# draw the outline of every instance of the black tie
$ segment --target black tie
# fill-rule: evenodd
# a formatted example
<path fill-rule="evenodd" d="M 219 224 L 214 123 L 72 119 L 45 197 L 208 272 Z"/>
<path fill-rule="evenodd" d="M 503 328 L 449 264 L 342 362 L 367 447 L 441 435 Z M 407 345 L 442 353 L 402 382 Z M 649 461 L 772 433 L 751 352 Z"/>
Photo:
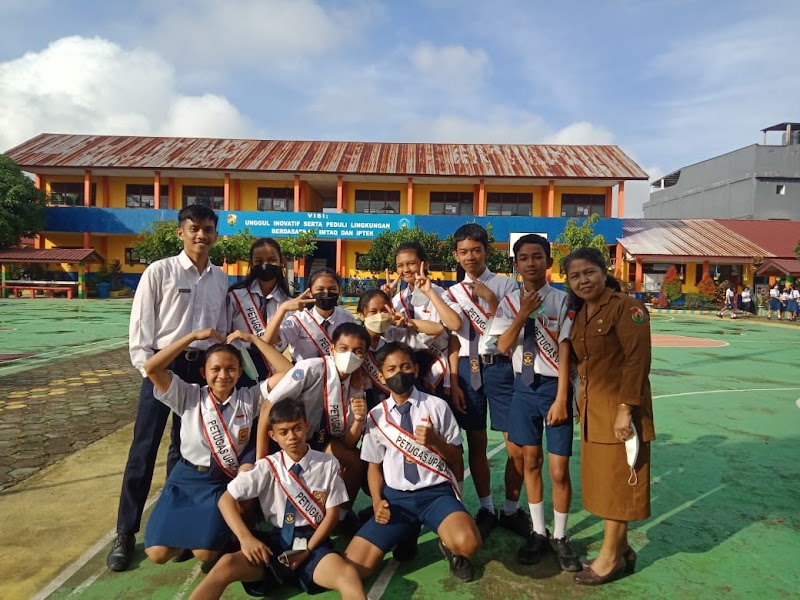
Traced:
<path fill-rule="evenodd" d="M 521 371 L 521 380 L 524 385 L 529 386 L 533 385 L 535 378 L 535 360 L 538 348 L 536 341 L 536 318 L 528 318 L 525 323 L 523 341 L 523 353 Z"/>
<path fill-rule="evenodd" d="M 410 403 L 406 402 L 401 405 L 396 405 L 396 408 L 401 415 L 401 428 L 414 437 L 413 428 L 410 412 L 411 407 Z M 416 464 L 407 457 L 404 460 L 404 473 L 405 479 L 411 483 L 418 483 L 420 479 L 418 468 Z"/>
<path fill-rule="evenodd" d="M 412 291 L 410 287 L 408 287 L 406 295 L 406 303 L 408 311 L 408 319 L 415 319 L 415 313 L 414 306 L 412 303 Z"/>
<path fill-rule="evenodd" d="M 268 317 L 267 310 L 268 308 L 269 300 L 266 296 L 261 296 L 260 305 L 260 310 L 262 318 L 266 323 Z"/>
<path fill-rule="evenodd" d="M 296 510 L 293 503 L 287 498 L 284 511 L 284 522 L 281 531 L 281 541 L 283 549 L 290 549 L 293 544 L 296 515 Z M 297 462 L 289 470 L 301 479 L 302 468 Z"/>
<path fill-rule="evenodd" d="M 327 333 L 329 333 L 330 325 L 331 327 L 331 322 L 326 319 L 321 324 L 322 329 Z"/>

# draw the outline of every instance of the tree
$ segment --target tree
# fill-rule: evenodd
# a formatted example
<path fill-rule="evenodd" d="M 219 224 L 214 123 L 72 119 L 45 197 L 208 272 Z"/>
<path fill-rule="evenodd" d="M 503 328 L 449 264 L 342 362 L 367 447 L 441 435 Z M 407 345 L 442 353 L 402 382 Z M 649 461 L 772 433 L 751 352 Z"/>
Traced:
<path fill-rule="evenodd" d="M 657 306 L 664 309 L 667 305 L 671 305 L 681 297 L 681 283 L 679 274 L 675 266 L 671 266 L 667 271 L 662 282 L 660 296 L 659 295 L 660 304 L 664 304 L 664 306 Z"/>
<path fill-rule="evenodd" d="M 304 231 L 293 237 L 287 238 L 282 238 L 277 240 L 280 246 L 282 254 L 286 260 L 301 259 L 312 255 L 317 250 L 317 245 L 314 239 L 317 234 L 316 230 L 312 229 Z"/>
<path fill-rule="evenodd" d="M 489 244 L 491 249 L 486 259 L 486 265 L 492 272 L 499 273 L 507 273 L 511 272 L 511 264 L 508 252 L 499 250 L 495 246 L 496 241 L 493 234 L 493 229 L 490 222 L 486 227 Z M 441 251 L 441 262 L 444 269 L 455 270 L 457 266 L 457 262 L 454 256 L 455 248 L 454 234 L 450 234 L 445 239 Z"/>
<path fill-rule="evenodd" d="M 144 259 L 149 263 L 171 256 L 179 254 L 183 248 L 183 243 L 177 235 L 178 222 L 174 220 L 154 221 L 147 229 L 139 233 L 139 240 L 133 244 L 134 253 L 140 258 Z"/>
<path fill-rule="evenodd" d="M 425 233 L 418 225 L 412 228 L 402 227 L 395 231 L 387 230 L 373 239 L 372 245 L 369 251 L 358 256 L 356 268 L 374 273 L 383 272 L 387 269 L 394 271 L 395 267 L 395 252 L 401 243 L 415 241 L 420 243 L 426 250 L 431 262 L 440 262 L 442 251 L 442 245 L 437 233 Z"/>
<path fill-rule="evenodd" d="M 43 229 L 45 225 L 45 209 L 47 202 L 46 196 L 41 190 L 37 190 L 32 180 L 22 173 L 15 163 L 5 155 L 0 155 L 0 248 L 17 246 L 21 238 L 33 236 Z"/>
<path fill-rule="evenodd" d="M 608 263 L 610 259 L 607 242 L 603 236 L 595 233 L 593 227 L 600 219 L 599 214 L 593 214 L 581 221 L 576 218 L 569 219 L 563 231 L 554 241 L 551 246 L 551 252 L 555 262 L 560 265 L 561 261 L 571 252 L 582 247 L 592 247 L 600 250 Z"/>
<path fill-rule="evenodd" d="M 219 238 L 210 251 L 210 256 L 212 263 L 219 265 L 226 263 L 230 264 L 242 260 L 249 260 L 250 248 L 254 240 L 248 228 L 233 235 Z"/>
<path fill-rule="evenodd" d="M 705 272 L 697 286 L 699 299 L 705 304 L 710 304 L 715 301 L 716 285 L 708 272 Z"/>

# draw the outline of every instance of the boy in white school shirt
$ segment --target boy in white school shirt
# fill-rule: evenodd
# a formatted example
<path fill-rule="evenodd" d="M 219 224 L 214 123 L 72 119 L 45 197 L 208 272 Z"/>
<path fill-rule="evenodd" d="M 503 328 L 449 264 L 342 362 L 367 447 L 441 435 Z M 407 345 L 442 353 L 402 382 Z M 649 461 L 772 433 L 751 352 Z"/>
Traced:
<path fill-rule="evenodd" d="M 335 551 L 329 538 L 338 521 L 339 506 L 348 499 L 340 473 L 340 465 L 333 456 L 310 449 L 306 441 L 306 434 L 309 427 L 303 403 L 289 399 L 275 405 L 269 413 L 269 435 L 282 448 L 279 452 L 258 460 L 252 470 L 239 473 L 219 500 L 219 508 L 225 520 L 241 544 L 241 550 L 222 557 L 192 594 L 190 600 L 219 599 L 230 582 L 241 581 L 248 595 L 265 596 L 280 582 L 275 576 L 290 571 L 304 591 L 312 595 L 328 589 L 337 590 L 344 600 L 361 600 L 366 598 L 362 582 L 355 567 Z M 268 533 L 251 532 L 242 518 L 238 502 L 258 498 L 263 513 L 274 528 Z M 286 568 L 276 567 L 278 561 Z"/>
<path fill-rule="evenodd" d="M 458 476 L 463 470 L 462 441 L 458 425 L 446 402 L 440 398 L 421 392 L 414 387 L 418 372 L 414 351 L 407 345 L 399 342 L 389 342 L 382 348 L 377 357 L 382 379 L 391 392 L 391 396 L 369 412 L 360 458 L 369 463 L 368 480 L 374 515 L 358 532 L 348 546 L 345 554 L 364 578 L 375 570 L 387 552 L 414 533 L 421 522 L 440 536 L 439 546 L 450 566 L 451 574 L 465 582 L 474 579 L 474 569 L 468 559 L 480 549 L 481 539 L 475 523 L 459 499 Z"/>

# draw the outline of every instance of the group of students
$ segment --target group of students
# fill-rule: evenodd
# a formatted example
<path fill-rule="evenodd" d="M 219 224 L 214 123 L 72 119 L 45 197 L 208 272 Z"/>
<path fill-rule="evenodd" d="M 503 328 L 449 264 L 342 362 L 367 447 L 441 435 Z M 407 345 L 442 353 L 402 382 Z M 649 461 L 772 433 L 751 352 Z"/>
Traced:
<path fill-rule="evenodd" d="M 265 237 L 252 244 L 248 277 L 228 290 L 225 275 L 207 259 L 216 237 L 217 216 L 207 207 L 191 206 L 180 211 L 178 233 L 185 251 L 148 266 L 136 291 L 131 315 L 130 346 L 132 361 L 144 376 L 131 448 L 123 482 L 116 538 L 106 563 L 112 571 L 128 569 L 152 477 L 159 440 L 171 410 L 173 423 L 167 482 L 146 525 L 145 552 L 156 563 L 197 557 L 209 571 L 191 598 L 218 598 L 230 583 L 241 580 L 250 595 L 261 595 L 291 577 L 310 593 L 325 588 L 338 590 L 343 598 L 366 598 L 361 580 L 375 570 L 390 550 L 398 561 L 413 559 L 422 524 L 435 532 L 452 574 L 465 582 L 474 579 L 473 557 L 495 526 L 505 527 L 524 538 L 517 554 L 521 564 L 535 564 L 550 549 L 579 584 L 599 585 L 635 567 L 635 553 L 627 543 L 627 522 L 649 516 L 649 442 L 654 438 L 649 388 L 649 318 L 638 302 L 608 287 L 603 256 L 585 248 L 565 260 L 572 296 L 546 283 L 552 260 L 547 239 L 526 234 L 514 244 L 514 265 L 523 282 L 489 272 L 485 265 L 490 248 L 486 230 L 471 222 L 455 231 L 455 256 L 466 276 L 446 290 L 429 281 L 425 249 L 417 243 L 403 243 L 396 251 L 397 280 L 360 296 L 356 319 L 339 305 L 339 275 L 325 268 L 312 274 L 305 292 L 291 298 L 279 244 Z M 582 472 L 585 506 L 607 520 L 603 547 L 595 561 L 581 562 L 567 538 L 574 406 L 582 408 Z M 504 507 L 494 508 L 487 451 L 487 422 L 504 436 L 507 453 Z M 480 503 L 474 518 L 462 503 L 464 471 L 462 430 L 468 445 L 468 465 Z M 552 535 L 546 527 L 543 498 L 543 439 L 546 435 L 554 514 Z M 353 535 L 343 554 L 335 553 L 329 536 L 338 528 Z M 371 498 L 371 508 L 355 515 L 352 504 L 361 489 Z M 638 460 L 625 458 L 632 439 L 639 445 Z M 605 479 L 620 476 L 639 482 L 623 486 Z M 522 485 L 526 488 L 528 512 L 519 507 Z M 609 349 L 617 352 L 618 364 L 608 364 Z M 583 466 L 586 456 L 595 456 L 587 474 Z"/>
<path fill-rule="evenodd" d="M 792 284 L 787 282 L 783 288 L 783 290 L 777 282 L 770 290 L 769 310 L 767 318 L 770 319 L 777 313 L 777 320 L 782 320 L 795 321 L 800 313 L 800 290 Z"/>

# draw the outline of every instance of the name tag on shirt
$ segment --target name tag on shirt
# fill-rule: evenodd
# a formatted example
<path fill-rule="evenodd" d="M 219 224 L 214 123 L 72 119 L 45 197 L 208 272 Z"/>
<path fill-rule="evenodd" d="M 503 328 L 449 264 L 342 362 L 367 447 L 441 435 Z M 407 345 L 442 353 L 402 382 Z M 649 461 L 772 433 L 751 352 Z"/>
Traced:
<path fill-rule="evenodd" d="M 191 289 L 187 288 L 179 288 L 178 291 L 180 293 L 191 293 Z"/>

